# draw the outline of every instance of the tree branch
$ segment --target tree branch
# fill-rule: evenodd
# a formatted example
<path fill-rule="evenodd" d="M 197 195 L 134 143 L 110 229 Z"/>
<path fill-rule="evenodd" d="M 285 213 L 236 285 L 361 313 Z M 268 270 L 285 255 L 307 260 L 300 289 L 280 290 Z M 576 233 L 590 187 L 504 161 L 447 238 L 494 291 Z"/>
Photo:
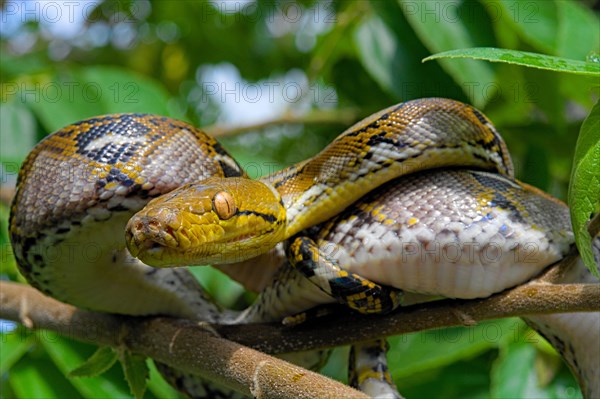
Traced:
<path fill-rule="evenodd" d="M 217 337 L 212 333 L 209 326 L 203 327 L 189 321 L 166 318 L 138 318 L 98 313 L 81 310 L 48 297 L 26 285 L 0 281 L 0 318 L 20 322 L 30 328 L 52 330 L 77 340 L 116 347 L 124 347 L 136 353 L 142 354 L 184 371 L 201 375 L 249 395 L 259 398 L 338 398 L 343 397 L 365 399 L 366 395 L 338 382 L 231 341 Z"/>
<path fill-rule="evenodd" d="M 45 296 L 29 286 L 0 281 L 0 318 L 21 322 L 29 328 L 49 329 L 75 339 L 103 345 L 124 346 L 134 352 L 143 354 L 174 367 L 208 377 L 247 394 L 257 394 L 260 390 L 262 397 L 363 397 L 356 391 L 316 374 L 256 351 L 248 347 L 272 354 L 338 346 L 383 337 L 449 326 L 471 325 L 484 320 L 516 316 L 600 310 L 600 284 L 554 284 L 578 258 L 573 253 L 534 281 L 488 298 L 476 300 L 445 300 L 408 307 L 389 315 L 366 317 L 343 311 L 318 322 L 288 328 L 279 324 L 261 324 L 228 326 L 212 325 L 201 326 L 190 321 L 162 317 L 148 318 L 135 318 L 84 311 Z M 222 337 L 215 336 L 210 332 L 215 332 Z"/>
<path fill-rule="evenodd" d="M 307 323 L 293 327 L 285 327 L 278 324 L 254 324 L 243 326 L 213 326 L 221 336 L 267 353 L 273 354 L 305 350 L 313 348 L 327 348 L 384 337 L 444 327 L 472 325 L 485 320 L 520 316 L 600 310 L 600 284 L 559 284 L 572 267 L 576 267 L 579 257 L 576 249 L 572 248 L 571 252 L 559 262 L 549 268 L 538 277 L 530 282 L 487 298 L 471 300 L 443 300 L 421 304 L 399 309 L 395 312 L 387 315 L 369 316 L 359 315 L 342 306 L 336 315 L 330 315 L 315 323 Z"/>
<path fill-rule="evenodd" d="M 298 115 L 288 112 L 276 118 L 266 121 L 253 124 L 236 126 L 214 125 L 203 128 L 207 133 L 213 137 L 218 137 L 231 136 L 257 130 L 262 130 L 269 127 L 286 124 L 319 124 L 334 123 L 344 125 L 351 125 L 358 118 L 359 114 L 358 110 L 353 108 L 345 108 L 347 109 L 324 110 L 314 110 L 302 115 Z"/>
<path fill-rule="evenodd" d="M 349 313 L 320 320 L 316 323 L 309 323 L 292 328 L 285 328 L 276 325 L 258 324 L 243 326 L 215 326 L 216 331 L 222 336 L 268 353 L 276 353 L 305 350 L 311 348 L 322 348 L 339 346 L 372 339 L 444 327 L 474 325 L 481 321 L 509 317 L 571 312 L 600 311 L 600 284 L 576 284 L 554 285 L 536 283 L 522 286 L 486 299 L 470 300 L 447 300 L 412 306 L 388 315 L 367 317 Z"/>

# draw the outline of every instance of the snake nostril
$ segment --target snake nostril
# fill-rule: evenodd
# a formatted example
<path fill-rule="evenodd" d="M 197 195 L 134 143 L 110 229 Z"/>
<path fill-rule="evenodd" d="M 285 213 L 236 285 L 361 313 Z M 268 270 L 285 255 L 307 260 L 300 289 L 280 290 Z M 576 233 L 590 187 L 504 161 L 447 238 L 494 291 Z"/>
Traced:
<path fill-rule="evenodd" d="M 147 223 L 149 227 L 153 230 L 158 231 L 160 228 L 160 224 L 158 221 L 154 220 L 149 220 Z"/>

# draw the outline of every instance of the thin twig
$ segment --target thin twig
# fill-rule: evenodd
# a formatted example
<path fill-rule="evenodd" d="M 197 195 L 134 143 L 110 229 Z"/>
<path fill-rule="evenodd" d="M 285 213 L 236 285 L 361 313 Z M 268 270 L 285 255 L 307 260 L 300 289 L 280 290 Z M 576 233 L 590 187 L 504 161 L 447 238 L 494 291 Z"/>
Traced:
<path fill-rule="evenodd" d="M 328 124 L 333 123 L 343 125 L 349 125 L 358 119 L 359 113 L 357 109 L 351 108 L 346 109 L 324 110 L 314 110 L 302 115 L 298 115 L 288 112 L 276 118 L 266 121 L 253 124 L 237 126 L 233 126 L 215 125 L 209 126 L 204 129 L 209 135 L 216 137 L 233 136 L 252 131 L 262 130 L 272 126 L 288 124 Z"/>
<path fill-rule="evenodd" d="M 2 203 L 8 206 L 9 206 L 15 193 L 15 187 L 13 186 L 4 185 L 0 185 L 0 203 Z"/>
<path fill-rule="evenodd" d="M 592 238 L 599 234 L 600 234 L 600 212 L 597 212 L 591 220 L 588 225 L 588 231 L 590 234 Z"/>

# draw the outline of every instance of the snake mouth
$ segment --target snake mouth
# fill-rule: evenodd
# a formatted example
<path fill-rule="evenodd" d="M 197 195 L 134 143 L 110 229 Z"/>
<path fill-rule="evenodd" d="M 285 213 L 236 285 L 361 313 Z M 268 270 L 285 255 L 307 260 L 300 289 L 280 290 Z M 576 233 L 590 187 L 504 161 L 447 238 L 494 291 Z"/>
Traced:
<path fill-rule="evenodd" d="M 218 239 L 213 235 L 212 240 L 208 240 L 210 234 L 200 234 L 200 239 L 194 234 L 185 229 L 176 230 L 164 225 L 159 226 L 157 222 L 151 223 L 147 220 L 130 220 L 126 233 L 127 246 L 132 256 L 153 267 L 170 267 L 206 264 L 220 264 L 236 262 L 255 256 L 265 251 L 265 247 L 272 247 L 281 239 L 277 236 L 273 238 L 273 231 L 266 231 L 258 235 L 254 231 L 236 235 L 221 234 Z M 189 246 L 190 239 L 197 242 Z M 188 245 L 181 241 L 187 241 Z"/>
<path fill-rule="evenodd" d="M 166 248 L 174 248 L 179 245 L 173 234 L 173 228 L 167 225 L 164 225 L 152 217 L 144 216 L 130 218 L 126 230 L 126 240 L 127 246 L 132 256 L 137 257 L 143 254 L 149 254 L 153 257 L 160 257 L 161 252 Z"/>
<path fill-rule="evenodd" d="M 147 253 L 156 254 L 161 252 L 165 247 L 164 243 L 158 241 L 154 239 L 148 239 L 140 241 L 134 238 L 133 238 L 128 242 L 133 243 L 129 247 L 131 254 L 136 257 L 142 253 Z"/>
<path fill-rule="evenodd" d="M 205 180 L 200 183 L 183 186 L 163 196 L 158 197 L 149 202 L 144 208 L 130 218 L 126 228 L 126 242 L 131 254 L 146 264 L 157 267 L 170 267 L 191 265 L 220 264 L 237 262 L 267 251 L 278 242 L 285 238 L 285 209 L 275 190 L 261 182 L 247 179 L 230 179 Z"/>
<path fill-rule="evenodd" d="M 229 263 L 231 259 L 237 259 L 254 248 L 262 236 L 253 231 L 249 231 L 244 234 L 227 234 L 223 227 L 215 224 L 210 225 L 199 223 L 192 224 L 186 223 L 185 229 L 180 222 L 178 227 L 174 227 L 173 218 L 163 216 L 174 216 L 163 209 L 162 218 L 151 215 L 135 215 L 129 220 L 126 230 L 126 243 L 131 255 L 139 259 L 146 264 L 157 267 L 167 267 L 199 264 L 198 260 L 202 260 L 202 264 L 217 263 Z"/>

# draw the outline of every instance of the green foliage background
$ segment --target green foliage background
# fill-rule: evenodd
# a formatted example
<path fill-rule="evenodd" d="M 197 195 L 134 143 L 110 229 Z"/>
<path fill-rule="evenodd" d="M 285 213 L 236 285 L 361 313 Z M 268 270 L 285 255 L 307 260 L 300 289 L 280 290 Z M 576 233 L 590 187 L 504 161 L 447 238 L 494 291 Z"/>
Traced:
<path fill-rule="evenodd" d="M 234 137 L 222 137 L 223 144 L 255 176 L 311 156 L 354 121 L 397 102 L 420 97 L 445 96 L 471 103 L 485 112 L 504 135 L 514 159 L 518 178 L 565 200 L 578 130 L 598 97 L 599 78 L 468 59 L 441 59 L 424 63 L 420 60 L 438 52 L 471 47 L 494 47 L 548 54 L 583 61 L 597 59 L 600 39 L 598 12 L 592 8 L 593 1 L 395 1 L 287 2 L 283 1 L 179 2 L 155 1 L 82 3 L 87 18 L 73 35 L 64 35 L 52 9 L 42 3 L 2 2 L 0 77 L 2 82 L 0 116 L 2 188 L 14 185 L 19 165 L 33 145 L 50 132 L 82 118 L 113 112 L 147 112 L 179 117 L 200 126 L 249 125 L 254 112 L 272 119 L 291 116 L 304 124 L 275 124 Z M 391 338 L 390 368 L 401 392 L 407 397 L 580 397 L 579 388 L 555 352 L 518 319 L 495 321 L 468 328 L 456 328 Z M 94 352 L 94 347 L 46 332 L 32 333 L 10 323 L 0 324 L 0 396 L 4 398 L 130 397 L 119 366 L 113 366 L 105 375 L 92 378 L 66 378 L 66 374 Z M 240 287 L 208 268 L 199 268 L 195 272 L 216 298 L 227 306 L 239 306 L 248 298 Z M 7 236 L 8 206 L 0 205 L 1 279 L 23 281 L 16 269 Z M 323 372 L 344 381 L 347 348 L 337 349 Z M 152 370 L 147 398 L 177 396 Z M 37 17 L 25 11 L 37 8 Z"/>

